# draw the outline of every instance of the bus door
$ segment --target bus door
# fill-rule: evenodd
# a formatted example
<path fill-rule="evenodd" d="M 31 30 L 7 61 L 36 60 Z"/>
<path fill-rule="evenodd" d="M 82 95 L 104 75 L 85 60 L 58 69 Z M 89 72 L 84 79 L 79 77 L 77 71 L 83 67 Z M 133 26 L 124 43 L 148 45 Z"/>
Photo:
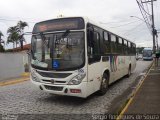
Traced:
<path fill-rule="evenodd" d="M 87 50 L 88 48 L 88 83 L 92 90 L 91 91 L 93 92 L 98 90 L 100 86 L 101 80 L 101 62 L 100 47 L 100 34 L 97 32 L 93 31 L 89 31 L 87 36 L 88 40 L 87 41 L 88 45 Z"/>

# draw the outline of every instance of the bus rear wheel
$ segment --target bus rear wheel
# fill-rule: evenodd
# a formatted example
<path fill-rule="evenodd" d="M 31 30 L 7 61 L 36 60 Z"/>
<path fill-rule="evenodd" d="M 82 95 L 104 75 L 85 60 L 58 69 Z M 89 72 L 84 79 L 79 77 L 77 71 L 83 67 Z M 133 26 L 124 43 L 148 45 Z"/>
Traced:
<path fill-rule="evenodd" d="M 107 74 L 105 72 L 102 78 L 100 89 L 98 92 L 98 95 L 103 95 L 107 92 L 109 83 L 109 78 Z"/>

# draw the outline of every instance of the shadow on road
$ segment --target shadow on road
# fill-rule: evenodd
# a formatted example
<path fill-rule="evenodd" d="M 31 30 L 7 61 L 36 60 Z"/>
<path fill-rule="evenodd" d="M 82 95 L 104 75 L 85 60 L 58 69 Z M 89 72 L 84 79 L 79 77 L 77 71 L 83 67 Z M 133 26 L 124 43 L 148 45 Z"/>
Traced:
<path fill-rule="evenodd" d="M 74 105 L 78 106 L 79 105 L 86 104 L 90 101 L 97 98 L 98 97 L 100 97 L 95 93 L 91 95 L 86 98 L 82 98 L 70 96 L 62 96 L 60 95 L 48 94 L 48 96 L 40 98 L 37 99 L 39 99 L 38 102 L 40 100 L 47 103 L 56 103 L 64 105 Z"/>

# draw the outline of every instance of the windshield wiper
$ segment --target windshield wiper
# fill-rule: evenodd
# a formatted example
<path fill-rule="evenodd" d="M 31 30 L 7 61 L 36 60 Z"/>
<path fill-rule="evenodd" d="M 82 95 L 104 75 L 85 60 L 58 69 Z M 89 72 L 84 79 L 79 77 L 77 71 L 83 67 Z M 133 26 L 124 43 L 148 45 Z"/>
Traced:
<path fill-rule="evenodd" d="M 67 31 L 63 33 L 62 38 L 66 37 L 66 35 L 67 37 L 70 32 L 70 30 L 65 30 Z"/>
<path fill-rule="evenodd" d="M 66 30 L 61 36 L 57 36 L 56 40 L 59 40 L 66 37 L 66 35 L 67 37 L 70 32 L 70 30 Z"/>

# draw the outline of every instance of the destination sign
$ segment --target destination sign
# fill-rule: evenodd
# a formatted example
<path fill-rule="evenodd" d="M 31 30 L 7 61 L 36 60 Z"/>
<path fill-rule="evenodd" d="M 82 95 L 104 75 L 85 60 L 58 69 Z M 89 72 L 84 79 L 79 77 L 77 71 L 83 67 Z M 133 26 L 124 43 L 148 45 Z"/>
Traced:
<path fill-rule="evenodd" d="M 45 32 L 54 31 L 71 30 L 84 29 L 84 20 L 81 18 L 59 18 L 61 19 L 57 19 L 41 22 L 36 24 L 33 30 L 33 33 Z"/>

